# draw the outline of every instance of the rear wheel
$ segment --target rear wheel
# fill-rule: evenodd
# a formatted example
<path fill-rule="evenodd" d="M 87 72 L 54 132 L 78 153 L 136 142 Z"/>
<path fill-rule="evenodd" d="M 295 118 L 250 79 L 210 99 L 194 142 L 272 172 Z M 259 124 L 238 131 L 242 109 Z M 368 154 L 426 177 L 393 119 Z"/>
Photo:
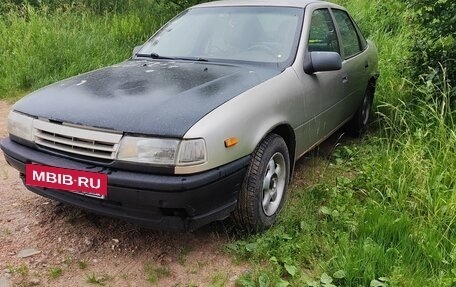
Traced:
<path fill-rule="evenodd" d="M 365 133 L 367 129 L 371 116 L 372 112 L 372 105 L 375 92 L 375 83 L 370 82 L 367 88 L 362 102 L 354 116 L 347 124 L 346 129 L 347 127 L 347 132 L 354 136 L 358 137 Z"/>
<path fill-rule="evenodd" d="M 277 216 L 281 210 L 285 201 L 290 173 L 290 165 L 289 152 L 285 141 L 279 136 L 275 134 L 270 134 L 263 140 L 253 153 L 250 165 L 244 180 L 239 197 L 237 207 L 234 213 L 234 219 L 241 228 L 251 231 L 260 231 L 271 227 L 275 221 Z"/>

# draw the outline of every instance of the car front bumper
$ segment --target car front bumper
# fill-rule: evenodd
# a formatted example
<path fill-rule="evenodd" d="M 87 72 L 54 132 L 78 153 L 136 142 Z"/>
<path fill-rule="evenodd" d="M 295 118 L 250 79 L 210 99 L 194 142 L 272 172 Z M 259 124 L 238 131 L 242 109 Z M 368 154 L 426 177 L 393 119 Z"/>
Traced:
<path fill-rule="evenodd" d="M 8 164 L 18 170 L 22 179 L 25 180 L 25 167 L 26 163 L 32 163 L 91 172 L 99 172 L 108 174 L 108 195 L 106 199 L 100 199 L 88 197 L 79 194 L 51 189 L 26 186 L 31 192 L 99 214 L 123 219 L 149 228 L 176 231 L 191 231 L 211 222 L 227 218 L 234 209 L 236 205 L 240 188 L 250 160 L 248 156 L 218 168 L 198 174 L 182 176 L 170 175 L 160 175 L 127 171 L 92 165 L 67 158 L 49 154 L 14 142 L 10 138 L 6 138 L 0 144 Z"/>

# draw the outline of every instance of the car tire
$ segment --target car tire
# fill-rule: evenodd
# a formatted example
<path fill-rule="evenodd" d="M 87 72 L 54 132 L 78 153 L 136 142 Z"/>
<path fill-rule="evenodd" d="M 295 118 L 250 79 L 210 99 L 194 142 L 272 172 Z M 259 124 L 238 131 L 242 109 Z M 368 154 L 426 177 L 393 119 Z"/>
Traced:
<path fill-rule="evenodd" d="M 352 119 L 347 123 L 346 128 L 347 132 L 352 136 L 359 137 L 365 133 L 371 118 L 372 112 L 372 108 L 373 100 L 375 92 L 375 83 L 370 82 L 367 88 L 362 101 L 358 109 Z"/>
<path fill-rule="evenodd" d="M 257 147 L 252 155 L 251 161 L 242 185 L 236 209 L 234 212 L 234 219 L 239 227 L 250 232 L 257 232 L 267 229 L 273 225 L 284 204 L 290 176 L 290 161 L 288 148 L 283 138 L 275 134 L 269 134 Z"/>

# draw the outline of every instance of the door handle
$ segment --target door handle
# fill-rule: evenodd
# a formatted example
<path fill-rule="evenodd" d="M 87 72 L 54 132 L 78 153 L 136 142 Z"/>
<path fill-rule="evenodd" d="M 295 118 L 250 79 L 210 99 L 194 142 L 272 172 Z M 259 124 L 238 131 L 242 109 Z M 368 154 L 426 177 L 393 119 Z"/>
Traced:
<path fill-rule="evenodd" d="M 349 80 L 348 75 L 344 75 L 342 78 L 342 83 L 344 84 L 348 83 Z"/>
<path fill-rule="evenodd" d="M 364 67 L 367 68 L 369 67 L 369 63 L 370 62 L 366 61 Z"/>

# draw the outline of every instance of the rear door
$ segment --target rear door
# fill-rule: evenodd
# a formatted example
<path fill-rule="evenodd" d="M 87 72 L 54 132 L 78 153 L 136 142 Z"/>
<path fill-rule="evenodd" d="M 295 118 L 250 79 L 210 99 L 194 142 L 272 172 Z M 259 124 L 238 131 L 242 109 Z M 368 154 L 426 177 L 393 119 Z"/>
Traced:
<path fill-rule="evenodd" d="M 364 94 L 366 90 L 369 76 L 369 65 L 373 65 L 375 63 L 369 63 L 367 49 L 367 43 L 352 19 L 346 11 L 332 8 L 331 11 L 334 17 L 339 36 L 343 62 L 342 68 L 345 94 L 346 96 L 343 107 L 339 111 L 344 118 L 347 118 L 354 114 L 362 101 Z"/>

